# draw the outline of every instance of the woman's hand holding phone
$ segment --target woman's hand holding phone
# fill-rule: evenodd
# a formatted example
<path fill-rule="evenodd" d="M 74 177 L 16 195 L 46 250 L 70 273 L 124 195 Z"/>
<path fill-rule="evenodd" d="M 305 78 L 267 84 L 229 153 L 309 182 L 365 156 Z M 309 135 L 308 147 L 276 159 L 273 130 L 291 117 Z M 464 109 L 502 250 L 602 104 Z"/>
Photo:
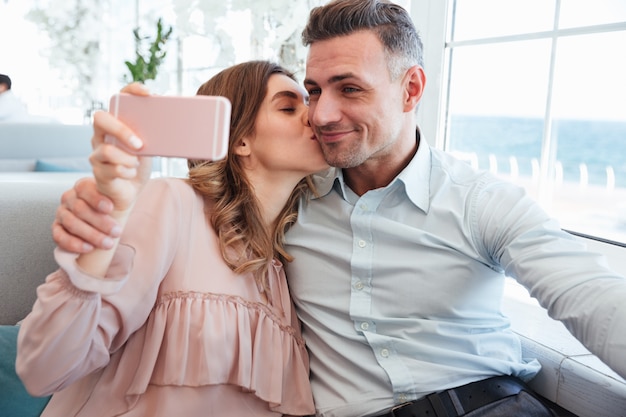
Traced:
<path fill-rule="evenodd" d="M 138 156 L 128 152 L 109 140 L 114 137 L 116 143 L 121 143 L 129 149 L 140 150 L 143 143 L 128 126 L 108 112 L 101 111 L 94 114 L 94 133 L 92 139 L 93 152 L 90 157 L 90 161 L 99 191 L 112 200 L 114 207 L 114 212 L 125 212 L 131 207 L 140 190 L 150 177 L 152 167 L 151 158 Z M 150 93 L 140 83 L 132 83 L 123 88 L 122 92 L 146 97 Z"/>
<path fill-rule="evenodd" d="M 94 116 L 92 143 L 93 151 L 89 158 L 91 163 L 98 191 L 110 199 L 114 208 L 110 215 L 123 227 L 135 200 L 144 184 L 149 180 L 152 166 L 151 157 L 141 157 L 130 153 L 115 144 L 122 144 L 130 149 L 139 150 L 144 144 L 130 128 L 111 114 L 104 111 L 98 111 Z M 76 261 L 83 271 L 93 276 L 105 277 L 119 240 L 115 239 L 113 247 L 109 249 L 97 249 L 91 252 L 79 255 Z M 139 84 L 133 83 L 121 90 L 126 93 L 146 96 L 150 93 Z M 110 138 L 114 138 L 115 143 L 111 143 Z"/>

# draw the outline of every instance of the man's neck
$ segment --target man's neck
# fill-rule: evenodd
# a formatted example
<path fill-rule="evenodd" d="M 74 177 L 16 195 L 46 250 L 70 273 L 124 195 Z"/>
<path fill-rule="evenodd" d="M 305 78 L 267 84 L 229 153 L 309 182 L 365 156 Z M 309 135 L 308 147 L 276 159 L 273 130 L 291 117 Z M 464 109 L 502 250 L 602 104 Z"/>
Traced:
<path fill-rule="evenodd" d="M 372 158 L 357 167 L 342 169 L 345 183 L 360 197 L 368 191 L 384 187 L 390 184 L 393 179 L 409 164 L 417 151 L 420 140 L 419 130 L 413 142 L 403 141 L 401 149 L 395 149 L 383 158 Z"/>

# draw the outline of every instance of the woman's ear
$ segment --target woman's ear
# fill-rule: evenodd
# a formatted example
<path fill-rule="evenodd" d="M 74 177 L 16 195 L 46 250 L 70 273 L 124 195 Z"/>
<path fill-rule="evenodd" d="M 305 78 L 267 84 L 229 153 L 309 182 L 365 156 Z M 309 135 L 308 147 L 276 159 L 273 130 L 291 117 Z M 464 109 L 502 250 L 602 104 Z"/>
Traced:
<path fill-rule="evenodd" d="M 249 145 L 249 141 L 247 138 L 243 138 L 239 140 L 235 146 L 234 150 L 234 154 L 240 156 L 249 156 L 251 151 L 251 147 Z"/>

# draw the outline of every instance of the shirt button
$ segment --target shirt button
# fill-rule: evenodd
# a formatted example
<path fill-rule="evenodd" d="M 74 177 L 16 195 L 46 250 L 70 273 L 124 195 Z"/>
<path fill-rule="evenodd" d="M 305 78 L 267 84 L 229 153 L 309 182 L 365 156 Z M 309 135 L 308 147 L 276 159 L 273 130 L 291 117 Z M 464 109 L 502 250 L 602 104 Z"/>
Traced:
<path fill-rule="evenodd" d="M 380 352 L 381 356 L 385 358 L 388 358 L 389 356 L 389 350 L 385 348 L 383 348 Z"/>
<path fill-rule="evenodd" d="M 359 240 L 358 245 L 359 247 L 363 248 L 368 245 L 367 244 L 366 241 L 362 240 Z"/>
<path fill-rule="evenodd" d="M 366 322 L 362 322 L 360 326 L 361 329 L 365 331 L 369 329 L 369 323 Z"/>
<path fill-rule="evenodd" d="M 406 394 L 402 393 L 398 395 L 398 399 L 400 403 L 402 403 L 407 402 L 407 398 Z"/>
<path fill-rule="evenodd" d="M 354 287 L 355 287 L 355 289 L 360 291 L 361 290 L 364 288 L 364 284 L 360 281 L 356 283 Z"/>
<path fill-rule="evenodd" d="M 361 204 L 360 207 L 363 211 L 366 211 L 368 208 L 367 204 Z"/>

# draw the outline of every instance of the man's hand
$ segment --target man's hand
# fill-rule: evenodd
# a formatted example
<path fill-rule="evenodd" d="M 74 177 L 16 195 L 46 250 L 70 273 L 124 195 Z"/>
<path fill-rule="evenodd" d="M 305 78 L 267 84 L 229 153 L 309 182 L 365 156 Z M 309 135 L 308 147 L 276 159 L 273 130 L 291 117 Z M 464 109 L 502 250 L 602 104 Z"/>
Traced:
<path fill-rule="evenodd" d="M 99 193 L 94 178 L 88 177 L 79 180 L 73 188 L 63 193 L 61 200 L 61 204 L 57 209 L 55 219 L 52 226 L 52 235 L 55 242 L 60 248 L 73 253 L 89 253 L 95 248 L 108 249 L 113 246 L 115 238 L 119 237 L 122 229 L 114 219 L 109 215 L 113 209 L 113 203 L 106 197 Z"/>

